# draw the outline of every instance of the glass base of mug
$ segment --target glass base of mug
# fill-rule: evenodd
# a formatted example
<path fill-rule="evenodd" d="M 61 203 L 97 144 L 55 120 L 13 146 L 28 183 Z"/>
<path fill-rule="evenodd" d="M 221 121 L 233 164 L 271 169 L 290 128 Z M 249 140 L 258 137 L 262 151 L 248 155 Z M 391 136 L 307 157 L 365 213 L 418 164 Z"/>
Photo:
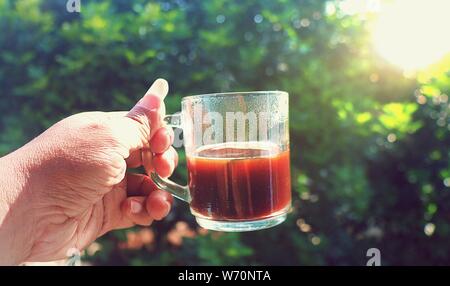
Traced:
<path fill-rule="evenodd" d="M 218 221 L 204 218 L 200 217 L 196 217 L 197 223 L 202 227 L 206 229 L 217 231 L 232 232 L 242 232 L 259 230 L 268 228 L 273 227 L 280 224 L 286 220 L 287 214 L 283 213 L 275 216 L 263 219 L 250 221 Z"/>

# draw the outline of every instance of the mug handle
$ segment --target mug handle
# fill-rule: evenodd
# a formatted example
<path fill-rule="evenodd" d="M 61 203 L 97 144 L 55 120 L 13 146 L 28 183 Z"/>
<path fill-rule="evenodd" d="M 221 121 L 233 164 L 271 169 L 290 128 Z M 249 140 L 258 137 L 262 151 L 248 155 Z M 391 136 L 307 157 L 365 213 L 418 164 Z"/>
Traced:
<path fill-rule="evenodd" d="M 170 193 L 175 197 L 181 200 L 189 203 L 191 200 L 191 198 L 188 186 L 183 186 L 176 183 L 168 179 L 163 178 L 159 176 L 156 172 L 151 172 L 150 176 L 153 181 L 157 186 L 159 188 Z M 165 123 L 169 126 L 173 128 L 181 128 L 182 124 L 181 123 L 181 115 L 180 113 L 172 115 L 166 115 L 164 118 Z"/>

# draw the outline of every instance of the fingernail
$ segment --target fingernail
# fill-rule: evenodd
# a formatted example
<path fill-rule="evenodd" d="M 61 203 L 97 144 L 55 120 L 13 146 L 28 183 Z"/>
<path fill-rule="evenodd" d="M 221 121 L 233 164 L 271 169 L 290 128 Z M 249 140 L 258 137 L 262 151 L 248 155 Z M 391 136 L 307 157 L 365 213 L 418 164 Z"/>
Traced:
<path fill-rule="evenodd" d="M 158 96 L 162 99 L 167 95 L 169 87 L 168 84 L 168 82 L 164 79 L 158 78 L 160 79 L 155 80 L 155 81 L 152 85 L 147 92 L 148 93 L 152 93 Z"/>
<path fill-rule="evenodd" d="M 169 214 L 170 210 L 170 206 L 169 202 L 165 201 L 165 204 L 166 208 L 164 213 L 162 217 L 161 218 L 161 219 L 165 217 Z"/>
<path fill-rule="evenodd" d="M 154 219 L 160 220 L 167 216 L 169 214 L 170 210 L 170 203 L 166 200 L 164 200 L 165 207 L 165 211 L 164 212 L 160 217 Z"/>
<path fill-rule="evenodd" d="M 143 207 L 142 207 L 141 203 L 140 203 L 136 201 L 132 200 L 130 204 L 131 213 L 136 214 L 140 213 L 141 212 Z"/>
<path fill-rule="evenodd" d="M 166 208 L 166 212 L 164 216 L 164 217 L 167 216 L 170 211 L 171 206 L 169 202 L 166 200 L 164 200 Z"/>

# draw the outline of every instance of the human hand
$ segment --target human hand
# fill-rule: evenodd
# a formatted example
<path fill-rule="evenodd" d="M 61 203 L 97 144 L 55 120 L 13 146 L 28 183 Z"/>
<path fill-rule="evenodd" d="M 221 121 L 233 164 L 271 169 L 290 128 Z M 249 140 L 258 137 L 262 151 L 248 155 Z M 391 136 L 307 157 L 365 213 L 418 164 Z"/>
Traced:
<path fill-rule="evenodd" d="M 2 222 L 2 208 L 0 204 L 0 252 L 9 250 L 10 254 L 3 257 L 3 263 L 19 263 L 25 261 L 43 261 L 54 260 L 66 257 L 68 252 L 73 249 L 82 250 L 98 237 L 111 230 L 130 227 L 134 225 L 150 225 L 153 220 L 160 220 L 168 214 L 173 199 L 170 194 L 157 189 L 149 177 L 145 175 L 127 172 L 127 168 L 144 167 L 147 173 L 155 171 L 162 177 L 169 177 L 177 164 L 178 158 L 174 149 L 171 145 L 174 137 L 172 129 L 164 126 L 162 119 L 165 113 L 164 98 L 169 90 L 166 80 L 156 80 L 143 98 L 128 112 L 89 112 L 73 115 L 57 123 L 22 148 L 1 159 L 2 165 L 18 166 L 4 170 L 4 174 L 13 173 L 12 169 L 17 171 L 10 176 L 18 176 L 16 181 L 22 185 L 18 191 L 0 194 L 0 201 L 7 205 L 5 215 Z M 1 192 L 9 191 L 0 182 Z"/>

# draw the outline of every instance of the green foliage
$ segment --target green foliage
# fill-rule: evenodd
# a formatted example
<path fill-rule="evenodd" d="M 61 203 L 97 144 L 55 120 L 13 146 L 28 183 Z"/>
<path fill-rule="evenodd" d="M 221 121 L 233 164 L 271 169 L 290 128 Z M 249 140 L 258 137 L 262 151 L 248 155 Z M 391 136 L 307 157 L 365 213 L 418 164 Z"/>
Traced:
<path fill-rule="evenodd" d="M 365 264 L 367 248 L 381 248 L 383 264 L 449 264 L 450 212 L 450 147 L 449 125 L 450 61 L 445 61 L 413 78 L 405 78 L 401 71 L 380 60 L 371 50 L 367 28 L 370 21 L 342 13 L 334 1 L 291 0 L 287 1 L 226 1 L 222 0 L 200 1 L 171 0 L 167 1 L 124 0 L 82 1 L 82 13 L 66 13 L 64 0 L 0 0 L 0 156 L 22 145 L 58 120 L 76 112 L 91 110 L 127 110 L 142 96 L 151 81 L 160 76 L 168 79 L 172 88 L 167 100 L 168 112 L 179 111 L 181 96 L 206 92 L 241 90 L 287 90 L 290 94 L 291 157 L 294 208 L 287 222 L 273 229 L 252 233 L 197 234 L 183 239 L 181 245 L 172 244 L 167 237 L 178 221 L 186 221 L 193 229 L 195 224 L 186 206 L 177 203 L 170 217 L 152 227 L 155 237 L 150 246 L 135 250 L 125 250 L 117 246 L 126 239 L 126 231 L 116 231 L 100 239 L 102 250 L 85 258 L 99 264 L 159 265 L 210 264 L 240 265 L 333 264 Z M 173 180 L 186 181 L 186 170 L 181 149 L 181 160 Z"/>
<path fill-rule="evenodd" d="M 198 257 L 198 264 L 206 265 L 210 264 L 215 265 L 236 265 L 245 264 L 245 258 L 252 255 L 254 251 L 239 240 L 239 235 L 235 233 L 220 235 L 213 235 L 201 236 L 192 241 L 188 241 L 184 247 L 194 247 L 197 249 Z"/>

